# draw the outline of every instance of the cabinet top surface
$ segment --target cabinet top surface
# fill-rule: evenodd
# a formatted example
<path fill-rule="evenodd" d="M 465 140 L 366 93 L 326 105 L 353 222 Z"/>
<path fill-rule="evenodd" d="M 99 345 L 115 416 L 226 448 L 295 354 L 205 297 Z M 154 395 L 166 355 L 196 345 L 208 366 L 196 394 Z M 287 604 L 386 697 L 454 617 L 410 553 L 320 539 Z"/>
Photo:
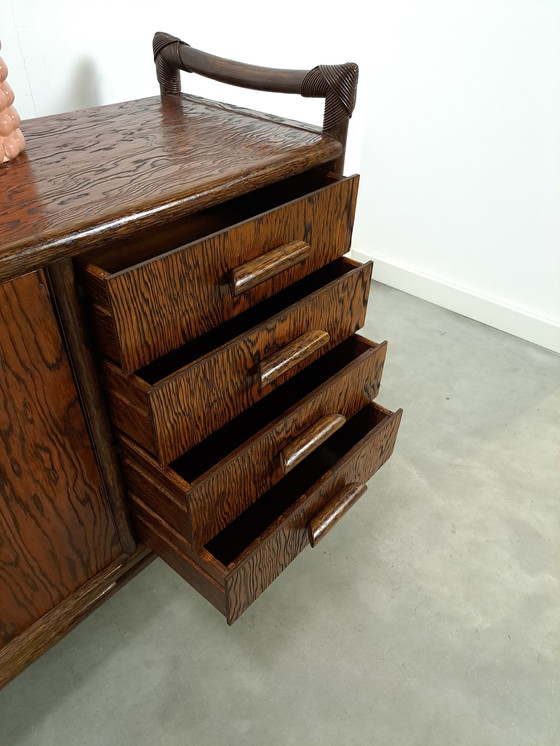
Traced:
<path fill-rule="evenodd" d="M 340 154 L 342 145 L 312 126 L 183 94 L 179 96 L 154 97 L 31 120 L 22 124 L 27 143 L 25 153 L 0 168 L 0 282 L 100 244 L 112 237 L 124 237 L 132 231 L 157 225 L 332 160 Z"/>

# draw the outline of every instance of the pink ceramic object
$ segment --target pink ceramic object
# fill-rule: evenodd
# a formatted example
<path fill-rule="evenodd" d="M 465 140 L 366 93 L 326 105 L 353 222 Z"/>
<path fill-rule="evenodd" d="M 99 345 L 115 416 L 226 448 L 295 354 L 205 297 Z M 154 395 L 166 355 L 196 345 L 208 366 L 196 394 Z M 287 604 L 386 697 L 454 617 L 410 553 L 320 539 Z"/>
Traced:
<path fill-rule="evenodd" d="M 4 61 L 0 56 L 0 163 L 3 163 L 14 158 L 24 149 L 25 141 L 23 134 L 19 128 L 20 120 L 19 116 L 13 106 L 14 98 L 14 94 L 10 86 L 6 81 L 8 70 Z"/>

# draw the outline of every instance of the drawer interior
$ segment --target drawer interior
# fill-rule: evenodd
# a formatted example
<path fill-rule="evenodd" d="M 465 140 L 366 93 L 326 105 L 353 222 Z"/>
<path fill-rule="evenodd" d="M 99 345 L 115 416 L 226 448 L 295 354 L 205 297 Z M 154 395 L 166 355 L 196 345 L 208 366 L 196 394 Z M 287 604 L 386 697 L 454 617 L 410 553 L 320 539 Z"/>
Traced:
<path fill-rule="evenodd" d="M 80 264 L 92 264 L 108 275 L 113 274 L 205 237 L 273 209 L 325 187 L 339 180 L 336 176 L 320 169 L 314 169 L 220 204 L 160 227 L 155 238 L 153 229 L 147 229 L 121 241 L 117 240 L 109 242 L 106 246 L 91 252 L 84 253 L 80 258 Z"/>
<path fill-rule="evenodd" d="M 302 371 L 282 386 L 216 431 L 168 466 L 176 472 L 184 479 L 191 484 L 239 447 L 314 390 L 364 353 L 373 347 L 361 338 L 353 336 L 330 351 Z"/>
<path fill-rule="evenodd" d="M 284 515 L 311 486 L 365 436 L 390 416 L 385 410 L 371 405 L 365 407 L 359 412 L 301 463 L 265 493 L 242 514 L 206 544 L 205 548 L 216 560 L 229 569 L 234 567 L 238 558 L 278 519 L 284 519 Z"/>
<path fill-rule="evenodd" d="M 207 354 L 226 344 L 294 304 L 355 269 L 357 264 L 347 259 L 338 259 L 301 280 L 217 327 L 136 371 L 136 375 L 150 385 L 155 385 Z"/>

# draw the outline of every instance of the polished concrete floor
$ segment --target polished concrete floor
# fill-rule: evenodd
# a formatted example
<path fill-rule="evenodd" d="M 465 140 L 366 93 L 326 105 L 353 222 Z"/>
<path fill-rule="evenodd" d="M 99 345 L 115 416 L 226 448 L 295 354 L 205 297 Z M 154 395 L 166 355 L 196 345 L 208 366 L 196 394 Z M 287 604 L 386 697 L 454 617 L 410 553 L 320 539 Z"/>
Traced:
<path fill-rule="evenodd" d="M 366 335 L 391 341 L 379 402 L 405 411 L 394 456 L 372 481 L 367 494 L 315 550 L 307 549 L 230 629 L 219 614 L 158 560 L 0 693 L 0 745 L 5 746 L 157 746 L 324 746 L 499 746 L 560 745 L 560 356 L 389 288 L 377 285 L 372 293 Z"/>

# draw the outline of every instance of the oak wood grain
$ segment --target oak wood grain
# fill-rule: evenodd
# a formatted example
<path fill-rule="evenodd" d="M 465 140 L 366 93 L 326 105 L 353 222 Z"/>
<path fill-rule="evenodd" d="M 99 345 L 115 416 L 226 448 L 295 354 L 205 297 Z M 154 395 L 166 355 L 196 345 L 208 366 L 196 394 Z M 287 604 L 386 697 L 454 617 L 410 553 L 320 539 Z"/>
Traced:
<path fill-rule="evenodd" d="M 203 547 L 194 549 L 189 545 L 185 543 L 184 537 L 177 529 L 174 525 L 166 524 L 170 530 L 165 534 L 167 538 L 174 547 L 182 554 L 188 557 L 194 564 L 203 569 L 206 574 L 223 590 L 224 566 Z M 137 526 L 139 521 L 146 523 L 153 523 L 159 521 L 158 513 L 140 499 L 135 493 L 131 491 L 130 496 L 131 502 L 134 507 L 135 519 Z"/>
<path fill-rule="evenodd" d="M 0 438 L 2 442 L 0 453 L 0 642 L 4 645 L 108 565 L 121 551 L 109 505 L 98 469 L 70 367 L 52 307 L 44 274 L 39 272 L 0 285 Z"/>
<path fill-rule="evenodd" d="M 146 227 L 155 228 L 171 218 L 179 217 L 329 161 L 341 153 L 341 144 L 313 127 L 183 94 L 179 96 L 155 97 L 31 120 L 22 124 L 26 134 L 26 152 L 0 169 L 0 282 L 52 262 Z"/>
<path fill-rule="evenodd" d="M 92 352 L 88 342 L 88 336 L 82 309 L 79 299 L 78 288 L 71 259 L 64 259 L 52 264 L 46 271 L 53 290 L 54 300 L 59 316 L 63 332 L 71 357 L 71 363 L 75 372 L 77 387 L 86 416 L 100 471 L 103 479 L 122 550 L 128 553 L 134 552 L 135 542 L 132 532 L 126 496 L 114 447 L 112 432 Z"/>
<path fill-rule="evenodd" d="M 330 341 L 330 336 L 328 332 L 319 329 L 306 332 L 260 362 L 258 366 L 258 374 L 261 387 L 269 386 L 280 377 L 284 375 L 295 366 L 305 363 L 313 353 L 328 345 Z"/>
<path fill-rule="evenodd" d="M 386 353 L 387 343 L 376 344 L 356 335 L 328 354 L 261 403 L 248 410 L 172 466 L 162 466 L 129 438 L 121 436 L 120 441 L 124 474 L 130 490 L 195 546 L 203 545 L 229 524 L 284 476 L 281 458 L 282 451 L 319 419 L 335 412 L 350 418 L 376 397 L 379 390 Z"/>
<path fill-rule="evenodd" d="M 191 553 L 188 546 L 179 541 L 179 545 L 170 542 L 170 535 L 174 533 L 172 528 L 166 526 L 167 531 L 160 526 L 157 516 L 148 509 L 131 493 L 131 500 L 136 507 L 135 516 L 135 522 L 138 534 L 142 542 L 160 557 L 198 592 L 223 614 L 227 615 L 227 603 L 223 584 L 215 580 L 211 575 L 206 572 L 206 566 L 202 564 L 200 557 Z"/>
<path fill-rule="evenodd" d="M 232 292 L 235 296 L 239 295 L 299 263 L 304 261 L 311 255 L 311 247 L 306 242 L 297 240 L 280 246 L 242 264 L 232 270 L 231 275 Z"/>
<path fill-rule="evenodd" d="M 68 596 L 50 611 L 32 624 L 0 650 L 0 689 L 75 627 L 84 618 L 118 590 L 155 559 L 155 555 L 142 545 L 132 555 L 124 555 L 110 564 Z"/>
<path fill-rule="evenodd" d="M 344 150 L 332 165 L 337 173 L 342 173 L 348 123 L 355 106 L 359 70 L 357 64 L 350 62 L 334 65 L 318 65 L 308 71 L 267 68 L 216 56 L 194 48 L 179 39 L 164 32 L 156 32 L 153 41 L 154 56 L 157 76 L 162 94 L 179 94 L 181 90 L 180 70 L 197 73 L 224 83 L 258 90 L 287 93 L 299 93 L 303 96 L 325 98 L 323 130 L 340 140 Z"/>
<path fill-rule="evenodd" d="M 349 260 L 339 260 L 336 270 L 337 277 L 273 316 L 267 317 L 230 341 L 179 369 L 152 385 L 145 395 L 150 414 L 149 421 L 139 415 L 139 409 L 132 407 L 124 412 L 122 400 L 115 402 L 112 393 L 117 385 L 124 400 L 127 396 L 126 391 L 131 389 L 131 401 L 143 395 L 145 383 L 138 375 L 127 376 L 116 366 L 107 361 L 105 365 L 113 421 L 116 426 L 129 434 L 148 450 L 153 442 L 157 445 L 153 451 L 162 463 L 169 463 L 315 360 L 359 329 L 364 322 L 371 277 L 371 263 L 359 265 Z M 317 329 L 320 323 L 321 329 L 329 334 L 329 342 L 263 388 L 260 381 L 259 366 L 262 360 L 274 354 L 309 330 Z M 132 432 L 130 425 L 132 420 L 137 421 Z"/>
<path fill-rule="evenodd" d="M 100 305 L 96 302 L 89 303 L 88 312 L 89 320 L 100 349 L 111 359 L 116 360 L 120 360 L 120 348 L 112 316 L 106 307 Z"/>
<path fill-rule="evenodd" d="M 403 410 L 392 413 L 385 410 L 384 415 L 368 434 L 330 471 L 279 518 L 235 563 L 226 579 L 226 593 L 228 604 L 227 624 L 232 624 L 308 544 L 307 526 L 310 519 L 348 483 L 367 482 L 392 454 Z"/>
<path fill-rule="evenodd" d="M 369 419 L 367 431 L 345 454 L 314 483 L 302 492 L 296 490 L 291 505 L 288 498 L 288 507 L 250 543 L 242 553 L 227 565 L 208 562 L 210 548 L 215 541 L 208 544 L 205 551 L 194 553 L 186 541 L 170 524 L 149 508 L 137 496 L 133 498 L 140 533 L 143 541 L 181 574 L 194 587 L 206 596 L 209 591 L 208 580 L 208 567 L 212 566 L 214 575 L 212 585 L 223 588 L 225 595 L 225 607 L 220 608 L 230 625 L 239 617 L 309 543 L 307 526 L 311 518 L 324 507 L 348 484 L 367 481 L 385 462 L 392 453 L 401 417 L 401 409 L 395 413 L 371 404 L 366 414 Z"/>
<path fill-rule="evenodd" d="M 83 279 L 95 306 L 92 320 L 100 349 L 119 364 L 125 373 L 129 373 L 215 327 L 346 253 L 350 246 L 357 191 L 358 176 L 334 182 L 327 175 L 307 175 L 251 194 L 250 204 L 243 201 L 236 207 L 229 203 L 223 208 L 227 216 L 236 215 L 231 226 L 224 230 L 210 229 L 211 236 L 161 254 L 168 241 L 157 233 L 151 235 L 152 253 L 159 251 L 159 255 L 146 259 L 145 240 L 131 241 L 120 249 L 119 255 L 127 254 L 130 267 L 113 272 L 108 271 L 118 264 L 113 251 L 104 248 L 99 256 L 90 252 L 80 261 Z M 209 226 L 206 220 L 196 215 L 195 226 L 182 223 L 177 229 L 167 228 L 171 243 L 183 234 L 186 238 Z M 299 251 L 291 257 L 285 245 L 308 244 L 312 249 L 307 259 Z M 259 209 L 278 200 L 281 206 L 258 213 L 256 217 L 243 221 L 246 210 Z M 241 293 L 232 286 L 239 272 L 246 274 L 246 261 L 250 261 L 249 276 L 240 278 L 245 291 Z M 311 191 L 290 202 L 293 195 L 305 190 L 307 183 Z M 221 219 L 214 209 L 212 223 L 219 227 Z M 278 246 L 284 247 L 278 263 Z M 135 263 L 136 250 L 143 261 Z"/>
<path fill-rule="evenodd" d="M 320 418 L 296 438 L 284 447 L 280 454 L 280 459 L 284 473 L 289 472 L 305 459 L 309 454 L 324 442 L 337 430 L 345 424 L 347 417 L 341 413 L 324 415 Z"/>
<path fill-rule="evenodd" d="M 311 518 L 308 525 L 308 535 L 310 546 L 315 547 L 320 541 L 367 490 L 367 485 L 363 483 L 349 483 L 333 497 L 322 510 Z"/>

